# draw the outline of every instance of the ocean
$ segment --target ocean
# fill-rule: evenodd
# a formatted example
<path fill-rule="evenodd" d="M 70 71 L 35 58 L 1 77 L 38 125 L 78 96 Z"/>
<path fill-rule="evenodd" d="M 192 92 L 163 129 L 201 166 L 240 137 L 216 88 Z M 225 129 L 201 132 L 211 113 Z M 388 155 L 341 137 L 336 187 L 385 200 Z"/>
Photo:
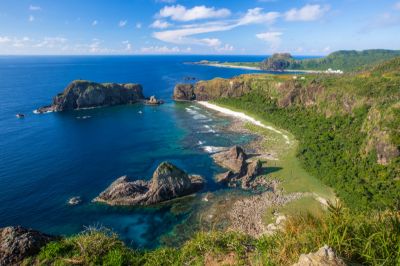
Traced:
<path fill-rule="evenodd" d="M 129 245 L 140 248 L 152 248 L 160 244 L 160 238 L 186 219 L 187 215 L 181 215 L 171 212 L 171 206 L 144 208 L 112 207 L 90 202 L 117 178 L 125 174 L 137 179 L 149 179 L 158 164 L 164 161 L 170 161 L 189 173 L 200 174 L 206 178 L 207 184 L 203 192 L 225 190 L 213 182 L 213 176 L 222 171 L 210 158 L 210 152 L 219 148 L 248 142 L 253 136 L 228 133 L 221 130 L 230 121 L 191 103 L 175 103 L 171 98 L 175 84 L 185 81 L 185 77 L 194 77 L 198 79 L 226 78 L 245 73 L 253 73 L 258 71 L 184 64 L 190 62 L 203 60 L 228 61 L 262 61 L 262 56 L 45 56 L 0 56 L 0 226 L 19 225 L 56 235 L 69 235 L 78 233 L 90 226 L 111 228 Z M 51 103 L 53 97 L 75 79 L 83 79 L 97 82 L 142 83 L 146 97 L 153 95 L 167 102 L 163 105 L 154 107 L 139 104 L 91 109 L 60 113 L 32 114 L 34 109 Z M 72 196 L 81 196 L 84 202 L 77 206 L 71 206 L 66 203 Z M 27 116 L 20 120 L 14 116 L 18 113 L 23 113 Z"/>

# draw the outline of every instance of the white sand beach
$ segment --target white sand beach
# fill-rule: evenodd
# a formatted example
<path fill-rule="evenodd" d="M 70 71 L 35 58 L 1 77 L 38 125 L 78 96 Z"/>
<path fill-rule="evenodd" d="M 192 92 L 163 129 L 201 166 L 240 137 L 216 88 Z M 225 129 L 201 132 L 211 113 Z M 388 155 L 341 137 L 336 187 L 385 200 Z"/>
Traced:
<path fill-rule="evenodd" d="M 234 111 L 230 109 L 226 108 L 204 101 L 198 101 L 197 103 L 205 107 L 230 116 L 249 122 L 255 125 L 272 131 L 277 133 L 281 135 L 285 138 L 287 144 L 290 144 L 290 140 L 288 136 L 281 131 L 271 126 L 268 126 L 264 124 L 260 121 L 255 119 L 252 117 L 245 114 L 241 112 Z"/>
<path fill-rule="evenodd" d="M 262 70 L 258 67 L 243 66 L 233 65 L 232 65 L 216 63 L 212 63 L 208 64 L 201 64 L 203 65 L 215 67 L 226 68 L 234 68 L 238 69 L 253 70 Z"/>

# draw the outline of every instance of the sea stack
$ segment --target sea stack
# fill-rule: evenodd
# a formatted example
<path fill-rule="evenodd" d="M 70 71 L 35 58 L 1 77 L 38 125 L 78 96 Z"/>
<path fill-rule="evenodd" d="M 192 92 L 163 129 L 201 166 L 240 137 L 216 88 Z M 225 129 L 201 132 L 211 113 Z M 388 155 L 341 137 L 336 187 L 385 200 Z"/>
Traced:
<path fill-rule="evenodd" d="M 221 174 L 216 175 L 215 179 L 218 183 L 222 183 L 227 184 L 230 186 L 236 186 L 237 183 L 240 183 L 243 189 L 250 189 L 253 185 L 257 185 L 254 182 L 257 176 L 259 176 L 262 172 L 262 163 L 258 160 L 254 160 L 250 162 L 247 162 L 248 156 L 243 149 L 239 146 L 233 146 L 228 150 L 217 153 L 212 156 L 215 162 L 216 163 L 224 168 L 230 170 Z"/>
<path fill-rule="evenodd" d="M 105 106 L 110 106 L 134 103 L 145 100 L 141 84 L 98 83 L 80 80 L 75 80 L 68 85 L 63 92 L 54 97 L 52 105 L 42 107 L 36 110 L 37 113 L 42 113 L 56 111 L 63 111 Z"/>
<path fill-rule="evenodd" d="M 131 206 L 138 205 L 151 205 L 159 203 L 194 193 L 200 190 L 204 184 L 204 180 L 201 176 L 195 175 L 189 175 L 185 172 L 169 162 L 163 162 L 156 169 L 150 181 L 140 180 L 133 181 L 127 176 L 120 177 L 115 181 L 103 192 L 92 201 L 104 203 L 111 205 L 127 205 Z"/>

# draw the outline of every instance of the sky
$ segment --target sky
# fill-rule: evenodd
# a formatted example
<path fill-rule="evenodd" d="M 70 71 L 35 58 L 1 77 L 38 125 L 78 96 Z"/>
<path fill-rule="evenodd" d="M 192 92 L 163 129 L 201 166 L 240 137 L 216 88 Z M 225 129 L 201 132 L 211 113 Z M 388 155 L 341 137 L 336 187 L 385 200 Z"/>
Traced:
<path fill-rule="evenodd" d="M 297 55 L 324 55 L 339 50 L 357 50 L 381 48 L 388 49 L 400 49 L 400 0 L 213 0 L 42 0 L 0 0 L 0 55 L 93 55 L 190 54 L 266 55 L 276 52 L 287 52 Z"/>

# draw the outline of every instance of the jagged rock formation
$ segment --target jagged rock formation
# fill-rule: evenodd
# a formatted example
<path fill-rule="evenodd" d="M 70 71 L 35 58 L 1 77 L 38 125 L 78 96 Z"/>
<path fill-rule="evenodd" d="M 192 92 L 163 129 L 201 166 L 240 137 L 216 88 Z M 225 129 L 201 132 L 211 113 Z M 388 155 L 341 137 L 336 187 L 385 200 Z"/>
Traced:
<path fill-rule="evenodd" d="M 118 105 L 124 104 L 135 103 L 144 99 L 143 90 L 141 84 L 128 84 L 106 83 L 98 83 L 87 81 L 77 80 L 70 83 L 63 92 L 54 97 L 52 105 L 39 108 L 36 111 L 40 113 L 55 111 L 63 111 L 94 107 Z"/>
<path fill-rule="evenodd" d="M 321 248 L 316 252 L 315 253 L 303 254 L 300 256 L 299 261 L 295 264 L 292 266 L 344 266 L 346 265 L 344 261 L 339 257 L 337 256 L 333 250 L 329 247 L 325 245 L 325 246 Z"/>
<path fill-rule="evenodd" d="M 150 98 L 144 102 L 146 103 L 144 104 L 151 105 L 159 105 L 164 103 L 164 101 L 158 99 L 154 96 L 150 96 Z"/>
<path fill-rule="evenodd" d="M 23 260 L 28 257 L 37 254 L 44 245 L 51 241 L 57 239 L 55 237 L 41 233 L 37 231 L 20 227 L 16 227 L 10 226 L 11 227 L 0 228 L 0 265 L 18 265 Z"/>
<path fill-rule="evenodd" d="M 240 77 L 236 77 L 228 80 L 224 79 L 217 78 L 209 81 L 198 81 L 195 85 L 191 84 L 179 84 L 175 86 L 174 90 L 173 99 L 179 101 L 191 101 L 195 100 L 202 101 L 206 101 L 215 99 L 223 97 L 238 97 L 242 96 L 247 93 L 251 90 L 250 85 L 245 81 L 247 80 Z"/>
<path fill-rule="evenodd" d="M 105 203 L 111 205 L 150 205 L 159 203 L 194 193 L 200 190 L 204 184 L 204 179 L 200 176 L 194 175 L 190 175 L 168 162 L 162 162 L 155 171 L 151 180 L 149 181 L 140 180 L 132 181 L 126 176 L 120 177 L 115 181 L 103 192 L 92 201 Z"/>
<path fill-rule="evenodd" d="M 261 162 L 258 160 L 249 163 L 247 162 L 248 156 L 240 146 L 234 146 L 227 151 L 220 152 L 213 155 L 213 158 L 216 163 L 225 168 L 229 169 L 229 171 L 225 173 L 220 174 L 216 176 L 216 181 L 220 183 L 226 183 L 231 186 L 235 186 L 239 182 L 244 189 L 249 189 L 253 184 L 254 179 L 261 174 L 262 166 Z"/>

